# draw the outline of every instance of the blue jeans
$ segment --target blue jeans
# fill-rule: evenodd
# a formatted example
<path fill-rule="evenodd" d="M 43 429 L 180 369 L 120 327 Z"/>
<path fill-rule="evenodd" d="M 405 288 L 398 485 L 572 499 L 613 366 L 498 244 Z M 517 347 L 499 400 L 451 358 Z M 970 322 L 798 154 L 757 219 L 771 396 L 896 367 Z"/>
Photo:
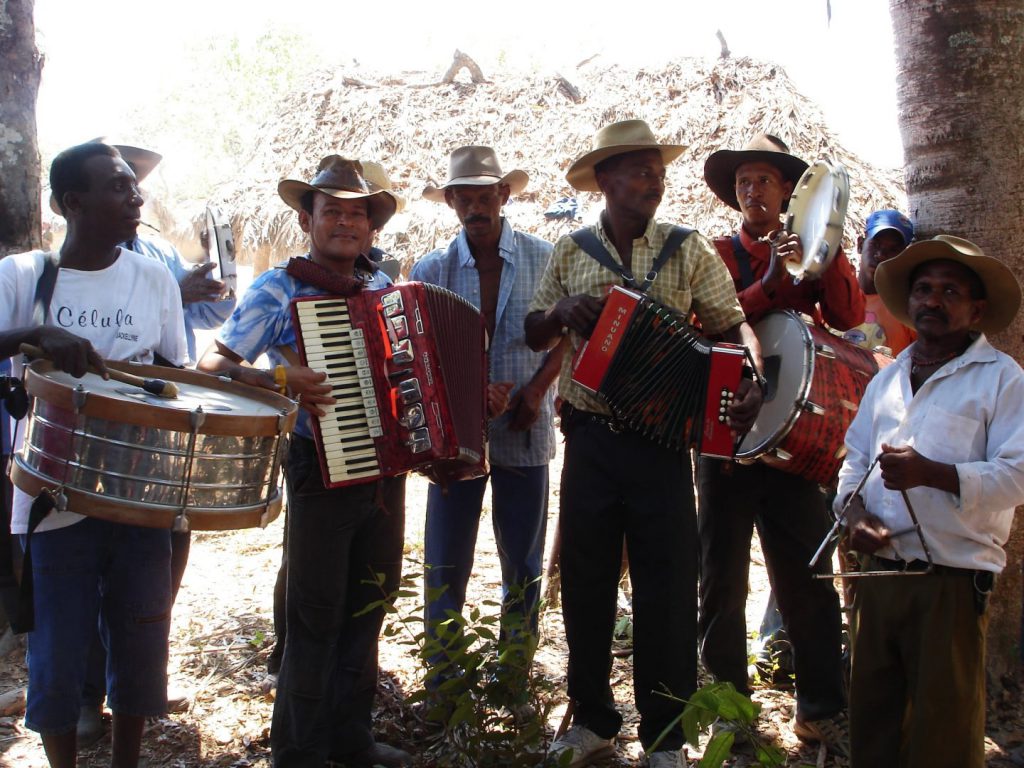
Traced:
<path fill-rule="evenodd" d="M 275 768 L 322 768 L 328 758 L 340 762 L 373 746 L 371 715 L 377 680 L 377 644 L 384 613 L 382 608 L 358 615 L 365 607 L 396 590 L 401 570 L 404 535 L 405 475 L 336 489 L 325 489 L 313 441 L 293 435 L 285 473 L 289 497 L 288 520 L 287 633 L 273 714 L 271 744 Z M 384 574 L 382 587 L 369 582 L 377 574 Z"/>
<path fill-rule="evenodd" d="M 548 465 L 529 467 L 491 466 L 492 518 L 502 576 L 504 609 L 521 611 L 528 626 L 536 633 L 541 574 L 547 519 Z M 451 483 L 446 490 L 435 484 L 429 485 L 425 529 L 425 589 L 429 591 L 447 587 L 437 598 L 426 600 L 425 617 L 428 623 L 445 620 L 449 610 L 461 613 L 465 601 L 467 585 L 472 572 L 483 499 L 488 477 Z M 510 589 L 514 584 L 522 589 L 520 601 L 511 600 Z"/>
<path fill-rule="evenodd" d="M 101 706 L 106 696 L 106 677 L 107 653 L 98 631 L 94 634 L 88 656 L 86 678 L 83 686 L 81 703 L 83 707 L 97 708 Z M 190 550 L 191 531 L 177 532 L 171 531 L 171 606 L 173 606 L 182 581 Z"/>
<path fill-rule="evenodd" d="M 77 723 L 90 643 L 97 626 L 107 652 L 106 679 L 110 708 L 116 713 L 140 716 L 157 716 L 166 712 L 166 676 L 170 605 L 170 531 L 122 524 L 88 518 L 65 528 L 32 534 L 35 621 L 35 629 L 28 634 L 29 687 L 26 726 L 42 733 L 61 733 L 73 729 Z"/>

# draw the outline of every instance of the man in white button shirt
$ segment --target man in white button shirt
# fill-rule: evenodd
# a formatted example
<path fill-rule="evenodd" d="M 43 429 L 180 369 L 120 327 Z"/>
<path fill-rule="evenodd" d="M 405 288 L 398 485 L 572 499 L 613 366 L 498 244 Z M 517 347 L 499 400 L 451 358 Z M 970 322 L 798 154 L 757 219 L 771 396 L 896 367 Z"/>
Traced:
<path fill-rule="evenodd" d="M 1015 506 L 1024 503 L 1024 422 L 1018 413 L 1024 397 L 1024 373 L 1014 360 L 990 346 L 985 334 L 1002 331 L 1013 321 L 1021 301 L 1021 289 L 1010 269 L 965 239 L 943 235 L 913 244 L 876 270 L 877 291 L 895 317 L 916 330 L 918 339 L 872 380 L 846 438 L 847 456 L 839 477 L 836 511 L 853 495 L 846 516 L 852 548 L 862 553 L 863 570 L 902 570 L 916 574 L 861 579 L 856 593 L 850 709 L 853 768 L 888 766 L 942 768 L 981 768 L 984 764 L 986 597 L 1006 561 L 1003 545 L 1008 538 Z M 920 524 L 920 537 L 913 526 L 910 506 Z"/>

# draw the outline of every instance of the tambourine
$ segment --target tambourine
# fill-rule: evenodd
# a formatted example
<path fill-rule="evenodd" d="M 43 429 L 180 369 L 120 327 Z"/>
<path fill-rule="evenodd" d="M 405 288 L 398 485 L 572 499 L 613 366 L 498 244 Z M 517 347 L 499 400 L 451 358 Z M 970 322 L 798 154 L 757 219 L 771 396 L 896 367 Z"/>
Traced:
<path fill-rule="evenodd" d="M 236 292 L 237 283 L 234 238 L 229 222 L 215 206 L 208 205 L 206 209 L 206 228 L 209 247 L 210 259 L 217 265 L 211 273 L 212 278 L 224 282 L 227 290 L 226 297 L 233 297 Z"/>
<path fill-rule="evenodd" d="M 843 165 L 825 160 L 819 160 L 807 168 L 799 180 L 790 199 L 784 230 L 799 235 L 803 248 L 803 259 L 799 262 L 787 262 L 785 266 L 796 282 L 805 279 L 817 279 L 824 273 L 840 248 L 849 199 L 849 176 Z"/>

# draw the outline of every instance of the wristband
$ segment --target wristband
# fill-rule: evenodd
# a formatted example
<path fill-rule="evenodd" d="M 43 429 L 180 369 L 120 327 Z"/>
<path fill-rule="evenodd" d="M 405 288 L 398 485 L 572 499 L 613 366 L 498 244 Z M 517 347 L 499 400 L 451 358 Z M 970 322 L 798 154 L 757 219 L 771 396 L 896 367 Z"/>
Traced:
<path fill-rule="evenodd" d="M 281 394 L 287 394 L 287 371 L 284 365 L 277 365 L 274 369 L 273 376 L 276 387 Z"/>

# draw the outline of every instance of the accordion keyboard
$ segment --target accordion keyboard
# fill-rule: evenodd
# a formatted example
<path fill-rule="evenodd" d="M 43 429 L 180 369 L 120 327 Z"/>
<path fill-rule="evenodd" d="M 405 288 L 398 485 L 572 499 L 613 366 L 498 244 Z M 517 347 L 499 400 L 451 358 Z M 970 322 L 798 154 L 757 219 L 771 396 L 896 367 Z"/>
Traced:
<path fill-rule="evenodd" d="M 319 419 L 324 446 L 324 458 L 330 482 L 376 476 L 381 473 L 375 442 L 383 433 L 363 331 L 351 324 L 347 304 L 342 298 L 299 303 L 297 308 L 307 363 L 309 367 L 327 374 L 332 396 L 338 401 L 333 405 L 325 407 L 327 414 Z"/>

